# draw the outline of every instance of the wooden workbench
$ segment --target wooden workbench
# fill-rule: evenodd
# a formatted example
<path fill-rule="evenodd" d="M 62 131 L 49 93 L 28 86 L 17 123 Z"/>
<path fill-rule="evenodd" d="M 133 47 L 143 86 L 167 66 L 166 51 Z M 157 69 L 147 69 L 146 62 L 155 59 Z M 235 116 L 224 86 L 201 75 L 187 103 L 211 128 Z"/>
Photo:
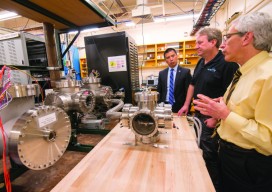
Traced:
<path fill-rule="evenodd" d="M 52 190 L 52 192 L 86 192 L 172 192 L 214 192 L 215 190 L 213 186 L 200 151 L 198 147 L 193 133 L 185 117 L 173 117 L 175 125 L 179 128 L 167 129 L 160 129 L 161 135 L 158 144 L 159 147 L 154 147 L 153 144 L 140 144 L 135 146 L 135 134 L 129 129 L 125 128 L 121 128 L 119 124 L 88 154 L 83 158 L 78 165 L 63 178 Z"/>

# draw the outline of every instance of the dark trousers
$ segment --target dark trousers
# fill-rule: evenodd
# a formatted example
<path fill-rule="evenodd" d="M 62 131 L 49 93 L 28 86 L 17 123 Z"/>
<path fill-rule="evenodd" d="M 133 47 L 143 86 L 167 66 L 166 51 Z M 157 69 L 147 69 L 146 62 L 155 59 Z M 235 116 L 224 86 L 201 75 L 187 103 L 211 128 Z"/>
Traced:
<path fill-rule="evenodd" d="M 208 117 L 206 117 L 200 114 L 196 114 L 195 116 L 198 117 L 202 124 L 202 128 L 200 144 L 200 148 L 202 149 L 203 157 L 204 160 L 208 171 L 214 186 L 217 192 L 221 192 L 220 172 L 219 166 L 218 151 L 219 144 L 218 143 L 219 138 L 217 135 L 213 138 L 210 137 L 213 133 L 214 129 L 210 128 L 207 127 L 204 122 Z"/>
<path fill-rule="evenodd" d="M 225 192 L 272 192 L 272 156 L 266 156 L 259 153 L 254 150 L 247 150 L 239 147 L 231 143 L 222 140 L 220 143 L 219 155 L 221 171 L 222 179 L 222 191 Z"/>

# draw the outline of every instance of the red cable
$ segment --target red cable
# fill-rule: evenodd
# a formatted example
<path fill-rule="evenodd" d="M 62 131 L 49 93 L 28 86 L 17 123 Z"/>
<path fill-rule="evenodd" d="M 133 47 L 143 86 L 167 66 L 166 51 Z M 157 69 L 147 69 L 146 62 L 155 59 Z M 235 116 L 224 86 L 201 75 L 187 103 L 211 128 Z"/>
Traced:
<path fill-rule="evenodd" d="M 11 192 L 12 191 L 11 187 L 11 183 L 10 179 L 9 172 L 7 165 L 6 154 L 7 149 L 6 142 L 6 137 L 2 121 L 1 116 L 0 119 L 0 127 L 2 135 L 3 141 L 3 149 L 2 156 L 3 166 L 4 178 L 6 189 L 7 192 Z M 3 77 L 5 73 L 6 68 L 7 69 L 9 70 L 9 68 L 5 66 L 4 65 L 0 71 L 0 78 L 1 84 L 0 89 L 1 93 L 4 93 L 8 87 L 10 85 L 7 83 L 3 82 Z M 1 94 L 3 97 L 0 98 L 0 101 L 4 99 L 4 94 L 3 95 Z M 10 78 L 10 74 L 8 74 L 8 78 Z M 3 88 L 1 91 L 1 87 Z"/>
<path fill-rule="evenodd" d="M 6 138 L 4 128 L 3 126 L 1 116 L 0 118 L 0 125 L 3 141 L 3 155 L 2 153 L 3 160 L 2 158 L 3 162 L 3 165 L 4 177 L 6 189 L 7 192 L 11 192 L 12 191 L 10 178 L 9 173 L 7 166 L 6 157 Z"/>

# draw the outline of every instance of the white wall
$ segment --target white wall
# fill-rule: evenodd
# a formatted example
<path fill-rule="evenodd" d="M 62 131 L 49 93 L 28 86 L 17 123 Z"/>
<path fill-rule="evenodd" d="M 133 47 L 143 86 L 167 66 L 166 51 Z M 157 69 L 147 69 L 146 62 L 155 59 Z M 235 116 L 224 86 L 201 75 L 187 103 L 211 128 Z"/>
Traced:
<path fill-rule="evenodd" d="M 134 27 L 126 30 L 134 39 L 136 43 L 136 44 L 140 45 L 145 44 L 153 44 L 167 42 L 172 42 L 181 41 L 194 38 L 189 35 L 185 36 L 184 33 L 190 34 L 192 30 L 193 23 L 193 19 L 187 19 L 185 20 L 181 20 L 173 22 L 154 23 L 150 23 L 143 26 L 141 25 L 137 25 Z"/>
<path fill-rule="evenodd" d="M 110 27 L 104 28 L 98 31 L 80 34 L 79 38 L 74 44 L 79 47 L 84 47 L 84 37 L 89 36 L 103 34 L 116 32 L 121 31 L 126 31 L 135 41 L 136 45 L 148 44 L 152 44 L 168 42 L 174 42 L 195 39 L 189 35 L 192 29 L 193 23 L 193 19 L 182 20 L 169 22 L 157 23 L 147 23 L 143 25 L 139 24 L 132 27 L 120 28 L 116 28 Z M 80 52 L 80 57 L 85 57 L 85 50 L 82 49 Z M 184 36 L 185 31 L 188 35 Z"/>
<path fill-rule="evenodd" d="M 223 6 L 223 8 L 221 8 L 210 22 L 212 27 L 216 27 L 220 29 L 221 29 L 222 33 L 226 31 L 227 26 L 225 22 L 229 19 L 230 19 L 233 14 L 237 12 L 241 12 L 241 14 L 246 14 L 251 12 L 260 11 L 266 12 L 270 14 L 272 17 L 272 11 L 271 13 L 272 7 L 272 1 L 270 0 L 226 0 L 226 1 Z"/>
<path fill-rule="evenodd" d="M 272 17 L 272 10 L 271 12 L 272 8 L 272 1 L 270 0 L 267 4 L 259 8 L 261 9 L 257 10 L 259 11 L 265 12 L 271 15 Z"/>

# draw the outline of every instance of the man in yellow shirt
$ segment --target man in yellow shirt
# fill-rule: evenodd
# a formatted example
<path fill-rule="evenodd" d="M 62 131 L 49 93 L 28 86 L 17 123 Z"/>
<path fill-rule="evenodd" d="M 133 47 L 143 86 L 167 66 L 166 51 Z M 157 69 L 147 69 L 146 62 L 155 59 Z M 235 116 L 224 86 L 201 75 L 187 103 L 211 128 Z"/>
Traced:
<path fill-rule="evenodd" d="M 224 192 L 236 191 L 257 192 L 265 192 L 272 191 L 272 59 L 269 54 L 272 44 L 272 19 L 268 14 L 255 12 L 238 18 L 237 20 L 233 22 L 226 35 L 224 35 L 225 41 L 221 46 L 226 61 L 232 61 L 240 64 L 240 72 L 237 73 L 239 77 L 234 79 L 225 94 L 223 98 L 212 99 L 206 96 L 199 94 L 198 96 L 199 100 L 194 100 L 195 109 L 200 111 L 202 114 L 212 116 L 220 121 L 220 125 L 217 130 L 218 134 L 221 138 L 220 143 L 219 156 L 221 165 L 222 179 L 222 188 Z"/>

